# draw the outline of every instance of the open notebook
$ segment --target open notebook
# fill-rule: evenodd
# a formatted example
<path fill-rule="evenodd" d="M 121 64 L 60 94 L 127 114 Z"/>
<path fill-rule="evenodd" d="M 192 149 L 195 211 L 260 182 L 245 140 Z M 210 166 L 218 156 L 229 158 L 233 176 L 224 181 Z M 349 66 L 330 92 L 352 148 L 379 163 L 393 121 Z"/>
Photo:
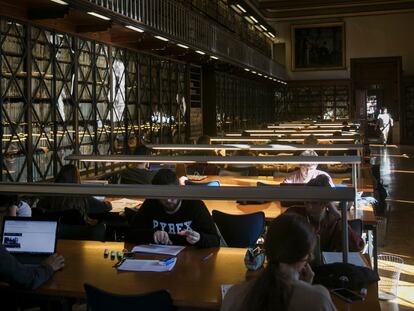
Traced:
<path fill-rule="evenodd" d="M 116 268 L 120 271 L 146 272 L 167 272 L 172 270 L 176 264 L 177 258 L 173 258 L 167 262 L 160 260 L 154 260 L 132 259 L 126 259 L 121 262 L 121 264 Z"/>
<path fill-rule="evenodd" d="M 168 245 L 150 244 L 142 244 L 144 245 L 140 245 L 133 247 L 132 252 L 148 253 L 155 254 L 162 254 L 175 256 L 179 254 L 185 247 L 185 246 Z"/>

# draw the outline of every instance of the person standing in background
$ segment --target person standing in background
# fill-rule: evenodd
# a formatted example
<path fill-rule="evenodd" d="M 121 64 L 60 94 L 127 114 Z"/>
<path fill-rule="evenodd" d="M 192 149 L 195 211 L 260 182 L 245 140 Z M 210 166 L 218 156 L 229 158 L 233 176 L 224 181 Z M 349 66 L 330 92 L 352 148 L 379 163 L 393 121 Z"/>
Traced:
<path fill-rule="evenodd" d="M 384 147 L 387 143 L 389 130 L 393 125 L 393 120 L 390 114 L 388 112 L 386 107 L 385 109 L 384 107 L 383 112 L 378 115 L 378 125 L 380 129 L 382 138 L 382 143 L 383 141 Z"/>

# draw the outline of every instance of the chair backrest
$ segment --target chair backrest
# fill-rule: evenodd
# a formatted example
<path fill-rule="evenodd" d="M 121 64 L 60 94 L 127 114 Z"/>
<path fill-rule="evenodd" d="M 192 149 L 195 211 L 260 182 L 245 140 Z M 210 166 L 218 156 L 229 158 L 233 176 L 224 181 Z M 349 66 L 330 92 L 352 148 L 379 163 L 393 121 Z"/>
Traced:
<path fill-rule="evenodd" d="M 60 224 L 59 227 L 58 238 L 65 240 L 82 240 L 101 241 L 105 241 L 106 229 L 106 225 L 101 223 L 94 225 L 76 225 Z"/>
<path fill-rule="evenodd" d="M 88 284 L 84 284 L 87 300 L 87 304 L 91 311 L 105 311 L 122 310 L 157 311 L 173 311 L 172 299 L 167 291 L 163 290 L 141 295 L 120 295 L 109 293 Z"/>
<path fill-rule="evenodd" d="M 230 247 L 248 247 L 254 245 L 260 236 L 264 232 L 265 220 L 265 216 L 263 212 L 258 212 L 250 214 L 240 215 L 235 215 L 227 214 L 213 209 L 212 214 L 213 219 L 220 231 L 226 243 Z"/>
<path fill-rule="evenodd" d="M 216 180 L 215 180 L 208 182 L 195 182 L 188 180 L 186 180 L 185 183 L 186 185 L 199 186 L 220 186 L 220 181 Z"/>
<path fill-rule="evenodd" d="M 348 220 L 348 224 L 357 235 L 357 236 L 362 237 L 363 223 L 361 219 L 351 219 L 353 220 Z"/>

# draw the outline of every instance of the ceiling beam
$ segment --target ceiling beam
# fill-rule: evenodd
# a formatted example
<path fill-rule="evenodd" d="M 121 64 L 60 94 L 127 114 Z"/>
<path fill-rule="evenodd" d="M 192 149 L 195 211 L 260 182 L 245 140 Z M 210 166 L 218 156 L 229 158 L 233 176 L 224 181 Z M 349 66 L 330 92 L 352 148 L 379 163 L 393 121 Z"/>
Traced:
<path fill-rule="evenodd" d="M 28 12 L 28 19 L 31 20 L 53 19 L 64 18 L 69 12 L 69 8 L 67 7 L 60 7 L 62 8 L 44 9 L 29 9 Z"/>
<path fill-rule="evenodd" d="M 270 0 L 266 1 L 252 1 L 257 7 L 257 8 L 262 10 L 264 9 L 287 10 L 301 9 L 310 8 L 344 6 L 355 6 L 367 4 L 374 4 L 378 5 L 380 3 L 394 3 L 397 1 L 383 0 L 321 0 L 315 0 L 311 1 L 301 0 L 285 0 L 273 1 Z"/>
<path fill-rule="evenodd" d="M 356 16 L 363 16 L 385 14 L 392 14 L 404 12 L 410 12 L 414 10 L 414 0 L 310 0 L 248 0 L 251 6 L 258 10 L 269 21 L 275 22 L 280 21 L 294 21 L 329 18 Z"/>
<path fill-rule="evenodd" d="M 77 25 L 76 28 L 76 32 L 79 33 L 83 33 L 100 32 L 104 32 L 108 31 L 111 27 L 111 22 L 106 22 L 108 23 L 91 24 L 87 25 Z"/>

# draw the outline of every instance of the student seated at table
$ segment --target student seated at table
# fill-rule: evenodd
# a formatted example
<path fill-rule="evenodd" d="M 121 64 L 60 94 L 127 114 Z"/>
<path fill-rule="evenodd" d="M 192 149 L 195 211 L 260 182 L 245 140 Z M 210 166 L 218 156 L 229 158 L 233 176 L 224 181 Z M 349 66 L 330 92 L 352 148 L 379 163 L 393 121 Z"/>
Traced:
<path fill-rule="evenodd" d="M 255 164 L 246 164 L 242 163 L 240 164 L 231 164 L 227 165 L 226 170 L 224 170 L 219 174 L 224 176 L 228 175 L 233 176 L 256 176 L 258 175 L 258 171 Z M 233 154 L 232 156 L 239 157 L 249 157 L 256 156 L 256 154 L 250 150 L 246 150 L 242 149 L 243 150 L 236 150 Z"/>
<path fill-rule="evenodd" d="M 0 195 L 0 215 L 14 216 L 21 217 L 31 217 L 32 213 L 32 212 L 31 208 L 29 204 L 23 200 L 20 199 L 19 196 L 15 195 Z"/>
<path fill-rule="evenodd" d="M 204 163 L 194 163 L 196 164 L 186 165 L 186 174 L 189 175 L 219 175 L 220 168 L 216 165 Z M 187 155 L 196 156 L 221 156 L 216 150 L 193 150 L 189 152 L 188 151 Z M 210 136 L 206 135 L 201 135 L 197 140 L 196 145 L 211 145 L 211 140 Z"/>
<path fill-rule="evenodd" d="M 305 310 L 314 311 L 336 310 L 327 289 L 320 285 L 312 285 L 314 274 L 309 264 L 316 242 L 316 238 L 309 225 L 296 215 L 285 213 L 273 220 L 269 227 L 265 240 L 265 249 L 267 260 L 266 266 L 259 276 L 253 280 L 231 287 L 223 300 L 221 311 L 272 311 L 276 310 L 285 311 L 300 311 Z"/>
<path fill-rule="evenodd" d="M 333 182 L 331 177 L 325 172 L 317 169 L 318 164 L 301 164 L 298 170 L 291 173 L 285 178 L 284 183 L 306 183 L 318 176 L 323 175 L 327 177 L 331 187 L 335 186 Z M 319 156 L 316 152 L 312 150 L 306 150 L 299 155 L 303 156 Z"/>
<path fill-rule="evenodd" d="M 49 214 L 60 217 L 60 222 L 67 224 L 76 224 L 80 225 L 85 224 L 94 224 L 95 222 L 90 219 L 89 216 L 103 214 L 109 212 L 112 208 L 111 204 L 108 202 L 101 201 L 91 196 L 87 197 L 63 196 L 51 196 L 49 197 L 45 197 L 39 200 L 37 207 L 38 208 Z M 76 166 L 70 164 L 62 167 L 55 180 L 56 183 L 67 183 L 80 184 L 80 173 Z"/>
<path fill-rule="evenodd" d="M 35 289 L 44 283 L 58 270 L 64 267 L 64 259 L 61 255 L 55 254 L 49 257 L 39 266 L 29 266 L 20 264 L 14 256 L 8 252 L 4 246 L 0 244 L 0 282 L 5 282 L 11 284 L 9 285 L 30 289 Z M 5 302 L 1 302 L 1 306 Z"/>
<path fill-rule="evenodd" d="M 150 199 L 145 200 L 139 210 L 131 221 L 131 228 L 127 238 L 127 242 L 138 243 L 154 243 L 170 245 L 194 245 L 200 247 L 214 247 L 219 246 L 219 237 L 212 218 L 202 200 L 180 200 L 171 198 L 166 200 Z M 160 169 L 154 177 L 153 182 L 154 185 L 178 185 L 179 183 L 174 172 L 168 169 Z"/>
<path fill-rule="evenodd" d="M 318 140 L 314 134 L 311 134 L 304 139 L 304 144 L 307 145 L 316 145 L 318 144 Z"/>
<path fill-rule="evenodd" d="M 308 202 L 303 206 L 291 206 L 285 213 L 293 213 L 302 217 L 313 228 L 314 232 L 320 236 L 320 245 L 321 251 L 342 251 L 342 224 L 341 215 L 336 208 L 331 202 Z M 354 232 L 350 226 L 348 226 L 349 246 L 349 251 L 361 251 L 365 245 L 364 241 Z M 319 175 L 318 177 L 309 181 L 307 185 L 314 186 L 322 186 L 329 187 L 330 185 L 327 176 L 323 175 Z"/>
<path fill-rule="evenodd" d="M 151 184 L 152 180 L 156 173 L 155 169 L 152 171 L 148 169 L 148 163 L 136 163 L 132 165 L 130 163 L 125 171 L 120 173 L 120 184 Z M 140 145 L 136 147 L 134 154 L 137 155 L 146 156 L 150 155 L 150 150 L 144 145 Z"/>

